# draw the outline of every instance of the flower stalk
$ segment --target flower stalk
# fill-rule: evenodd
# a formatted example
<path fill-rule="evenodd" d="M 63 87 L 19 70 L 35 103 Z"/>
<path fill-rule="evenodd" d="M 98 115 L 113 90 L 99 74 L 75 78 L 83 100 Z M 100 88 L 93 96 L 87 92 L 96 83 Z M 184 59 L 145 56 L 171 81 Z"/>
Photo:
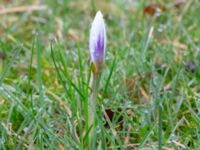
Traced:
<path fill-rule="evenodd" d="M 98 11 L 92 23 L 89 40 L 89 59 L 90 65 L 92 72 L 92 80 L 90 85 L 92 92 L 91 90 L 91 94 L 88 100 L 88 125 L 90 129 L 91 127 L 90 134 L 90 139 L 92 138 L 93 132 L 95 128 L 95 124 L 96 108 L 96 102 L 98 91 L 98 78 L 101 72 L 103 67 L 105 51 L 106 39 L 106 34 L 105 25 L 102 13 L 99 11 Z"/>
<path fill-rule="evenodd" d="M 92 78 L 91 85 L 92 90 L 91 94 L 89 98 L 88 105 L 88 117 L 89 121 L 88 119 L 89 123 L 88 124 L 90 128 L 94 128 L 95 119 L 96 111 L 95 112 L 96 108 L 95 110 L 96 105 L 96 101 L 98 86 L 98 82 L 97 84 L 98 80 L 98 75 L 96 74 L 92 74 Z M 91 131 L 92 133 L 92 130 Z"/>

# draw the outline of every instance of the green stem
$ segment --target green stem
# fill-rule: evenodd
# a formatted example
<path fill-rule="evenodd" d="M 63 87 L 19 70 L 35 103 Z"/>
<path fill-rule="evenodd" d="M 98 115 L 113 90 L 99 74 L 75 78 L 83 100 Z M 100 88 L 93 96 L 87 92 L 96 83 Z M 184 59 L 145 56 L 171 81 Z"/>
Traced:
<path fill-rule="evenodd" d="M 92 13 L 95 14 L 96 13 L 96 9 L 95 2 L 94 0 L 91 0 L 91 4 L 92 8 L 91 6 L 92 10 Z"/>
<path fill-rule="evenodd" d="M 160 102 L 159 107 L 159 120 L 158 124 L 159 126 L 159 130 L 158 135 L 159 133 L 159 150 L 162 150 L 162 105 Z"/>
<path fill-rule="evenodd" d="M 90 138 L 89 136 L 90 140 L 92 135 L 93 135 L 93 131 L 95 123 L 96 109 L 96 104 L 97 90 L 97 86 L 98 76 L 97 74 L 93 74 L 92 76 L 92 80 L 91 84 L 92 82 L 91 89 L 92 87 L 92 92 L 88 102 L 88 123 L 90 129 L 91 127 L 90 133 Z"/>

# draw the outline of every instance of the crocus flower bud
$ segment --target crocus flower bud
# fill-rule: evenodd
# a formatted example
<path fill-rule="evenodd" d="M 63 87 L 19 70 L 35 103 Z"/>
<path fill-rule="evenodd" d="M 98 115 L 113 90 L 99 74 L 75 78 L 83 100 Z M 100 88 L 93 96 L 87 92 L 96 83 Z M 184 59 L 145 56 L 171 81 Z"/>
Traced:
<path fill-rule="evenodd" d="M 102 69 L 103 64 L 104 60 L 105 51 L 106 43 L 106 34 L 105 25 L 102 13 L 99 11 L 97 12 L 91 27 L 90 33 L 89 46 L 90 64 L 91 64 L 93 73 L 95 73 L 95 74 L 101 71 Z"/>

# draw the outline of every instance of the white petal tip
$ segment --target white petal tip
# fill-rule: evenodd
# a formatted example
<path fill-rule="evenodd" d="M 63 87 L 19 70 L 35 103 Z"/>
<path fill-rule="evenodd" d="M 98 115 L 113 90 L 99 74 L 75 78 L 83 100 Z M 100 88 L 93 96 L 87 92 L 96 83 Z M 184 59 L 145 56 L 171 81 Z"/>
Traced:
<path fill-rule="evenodd" d="M 101 17 L 103 17 L 103 15 L 100 10 L 96 13 L 96 16 Z"/>

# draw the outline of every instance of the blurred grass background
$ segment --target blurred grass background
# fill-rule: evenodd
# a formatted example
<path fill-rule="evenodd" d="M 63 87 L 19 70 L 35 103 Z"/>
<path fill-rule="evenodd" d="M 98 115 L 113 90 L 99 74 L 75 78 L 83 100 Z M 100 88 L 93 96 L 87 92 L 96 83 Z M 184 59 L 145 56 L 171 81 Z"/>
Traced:
<path fill-rule="evenodd" d="M 0 149 L 132 149 L 157 149 L 160 143 L 165 150 L 177 149 L 200 149 L 200 70 L 199 66 L 200 62 L 199 48 L 200 22 L 200 4 L 198 0 L 183 0 L 167 1 L 123 0 L 41 0 L 0 0 L 0 120 Z M 96 135 L 93 145 L 87 145 L 87 131 L 85 117 L 87 113 L 85 107 L 91 91 L 89 87 L 88 48 L 88 43 L 90 26 L 97 10 L 102 10 L 105 19 L 107 32 L 107 45 L 105 62 L 99 89 L 97 113 L 98 113 Z"/>

